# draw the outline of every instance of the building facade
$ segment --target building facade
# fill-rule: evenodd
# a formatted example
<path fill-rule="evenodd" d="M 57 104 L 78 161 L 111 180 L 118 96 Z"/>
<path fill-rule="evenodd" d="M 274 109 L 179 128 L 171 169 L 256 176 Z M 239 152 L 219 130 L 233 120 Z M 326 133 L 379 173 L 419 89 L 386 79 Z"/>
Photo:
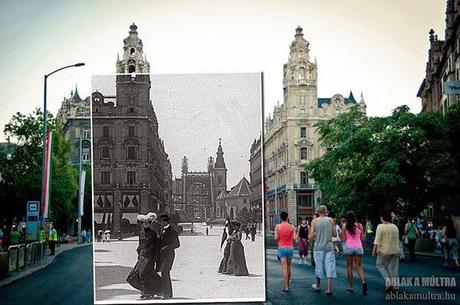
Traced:
<path fill-rule="evenodd" d="M 80 144 L 82 149 L 81 154 L 81 160 L 83 164 L 90 164 L 91 160 L 91 138 L 90 105 L 90 97 L 83 99 L 79 96 L 78 90 L 76 85 L 75 91 L 71 91 L 69 98 L 64 98 L 56 117 L 58 121 L 62 124 L 65 139 L 71 142 L 71 149 L 70 156 L 72 164 L 80 164 Z"/>
<path fill-rule="evenodd" d="M 449 106 L 458 103 L 460 96 L 460 20 L 459 12 L 460 6 L 460 0 L 447 0 L 446 17 L 445 40 L 440 40 L 432 28 L 429 33 L 430 47 L 428 51 L 428 58 L 426 66 L 425 77 L 422 82 L 416 96 L 421 97 L 422 111 L 438 111 L 445 113 Z"/>
<path fill-rule="evenodd" d="M 248 180 L 244 176 L 226 195 L 224 198 L 222 193 L 222 200 L 224 203 L 224 217 L 227 219 L 233 220 L 242 214 L 248 214 L 250 210 L 251 190 L 251 186 Z"/>
<path fill-rule="evenodd" d="M 263 184 L 262 159 L 261 138 L 255 140 L 251 146 L 249 163 L 250 161 L 250 174 L 249 172 L 250 182 L 251 195 L 250 202 L 250 210 L 258 212 L 255 214 L 260 214 L 260 219 L 262 219 L 263 199 Z"/>
<path fill-rule="evenodd" d="M 224 216 L 224 207 L 220 204 L 216 200 L 220 193 L 227 191 L 227 172 L 221 140 L 219 140 L 219 145 L 217 150 L 215 162 L 212 156 L 208 159 L 207 171 L 190 171 L 188 165 L 188 159 L 184 156 L 182 160 L 181 171 L 181 177 L 173 180 L 173 193 L 174 211 L 180 214 L 181 220 L 196 221 L 210 220 Z"/>
<path fill-rule="evenodd" d="M 317 63 L 311 61 L 309 55 L 309 43 L 303 36 L 303 30 L 299 26 L 296 30 L 295 39 L 291 42 L 288 63 L 284 65 L 283 89 L 284 93 L 283 103 L 275 107 L 272 115 L 267 118 L 265 123 L 264 156 L 265 186 L 265 198 L 267 227 L 273 229 L 275 224 L 279 222 L 279 213 L 284 210 L 288 212 L 290 222 L 295 224 L 301 216 L 311 218 L 314 208 L 319 202 L 321 196 L 313 181 L 310 181 L 304 169 L 306 164 L 310 161 L 321 156 L 325 152 L 319 141 L 319 137 L 314 126 L 316 123 L 333 118 L 351 107 L 360 107 L 364 112 L 366 108 L 363 97 L 358 103 L 352 93 L 347 97 L 337 94 L 330 98 L 317 98 Z"/>
<path fill-rule="evenodd" d="M 93 92 L 92 96 L 93 132 L 93 153 L 94 213 L 96 228 L 108 229 L 115 233 L 135 231 L 137 227 L 137 213 L 160 212 L 172 212 L 172 178 L 171 165 L 162 140 L 158 132 L 158 122 L 150 97 L 150 87 L 149 64 L 143 55 L 143 49 L 142 40 L 138 38 L 137 26 L 133 24 L 130 28 L 129 35 L 124 41 L 124 51 L 122 60 L 117 60 L 116 67 L 117 73 L 123 73 L 116 75 L 116 96 L 105 96 L 99 92 Z"/>

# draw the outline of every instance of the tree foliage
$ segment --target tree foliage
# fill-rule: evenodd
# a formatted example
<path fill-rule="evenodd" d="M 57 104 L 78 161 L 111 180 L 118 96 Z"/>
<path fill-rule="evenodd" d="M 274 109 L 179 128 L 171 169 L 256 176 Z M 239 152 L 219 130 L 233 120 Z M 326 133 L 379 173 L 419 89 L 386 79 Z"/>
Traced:
<path fill-rule="evenodd" d="M 10 159 L 5 153 L 0 153 L 0 164 L 2 179 L 0 186 L 0 192 L 1 200 L 7 203 L 1 207 L 3 215 L 14 216 L 25 216 L 26 201 L 33 200 L 40 200 L 41 196 L 42 170 L 42 120 L 43 112 L 38 109 L 29 114 L 16 113 L 4 128 L 4 134 L 14 145 Z M 69 162 L 70 143 L 64 139 L 61 125 L 48 113 L 47 125 L 49 130 L 53 130 L 53 153 L 51 167 L 50 219 L 63 224 L 74 218 L 76 213 L 76 208 L 73 200 L 77 194 L 77 173 Z"/>
<path fill-rule="evenodd" d="M 389 117 L 368 117 L 363 113 L 354 108 L 332 120 L 322 122 L 316 125 L 322 145 L 326 148 L 326 153 L 321 157 L 309 163 L 306 167 L 307 172 L 318 184 L 323 194 L 323 200 L 333 208 L 338 215 L 342 215 L 349 209 L 353 209 L 360 217 L 369 216 L 376 219 L 379 212 L 384 209 L 392 209 L 407 215 L 419 214 L 430 203 L 439 203 L 446 199 L 446 194 L 452 193 L 459 185 L 458 161 L 452 152 L 453 140 L 447 119 L 437 112 L 411 113 L 406 105 L 395 109 Z M 453 108 L 450 116 L 458 115 L 458 108 Z"/>

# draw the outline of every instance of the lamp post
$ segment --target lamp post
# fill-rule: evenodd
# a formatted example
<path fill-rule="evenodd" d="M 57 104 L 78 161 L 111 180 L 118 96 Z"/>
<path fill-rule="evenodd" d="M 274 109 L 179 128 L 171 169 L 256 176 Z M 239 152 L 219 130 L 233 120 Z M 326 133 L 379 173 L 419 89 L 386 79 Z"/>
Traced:
<path fill-rule="evenodd" d="M 43 116 L 42 139 L 43 148 L 42 149 L 42 179 L 41 202 L 42 207 L 44 203 L 43 201 L 45 193 L 45 166 L 46 146 L 46 142 L 47 120 L 47 78 L 53 74 L 57 72 L 68 68 L 84 66 L 86 64 L 82 63 L 76 63 L 76 64 L 65 66 L 55 70 L 48 74 L 44 74 L 44 99 Z M 45 220 L 44 218 L 43 221 Z"/>

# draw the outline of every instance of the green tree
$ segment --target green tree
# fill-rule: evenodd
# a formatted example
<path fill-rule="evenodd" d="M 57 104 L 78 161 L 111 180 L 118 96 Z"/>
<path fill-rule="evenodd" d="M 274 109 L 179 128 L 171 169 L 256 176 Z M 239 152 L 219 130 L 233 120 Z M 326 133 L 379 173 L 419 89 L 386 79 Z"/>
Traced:
<path fill-rule="evenodd" d="M 416 215 L 425 208 L 428 203 L 438 203 L 458 185 L 451 179 L 459 173 L 455 171 L 455 161 L 450 151 L 451 144 L 448 137 L 449 132 L 442 114 L 433 112 L 417 114 L 410 113 L 407 106 L 401 106 L 394 110 L 391 116 L 367 118 L 365 114 L 354 108 L 332 120 L 322 122 L 317 125 L 321 143 L 326 149 L 326 153 L 306 166 L 307 173 L 318 183 L 323 193 L 323 199 L 341 216 L 349 209 L 353 209 L 360 217 L 367 216 L 376 219 L 379 212 L 384 209 L 393 209 L 403 214 Z"/>
<path fill-rule="evenodd" d="M 42 162 L 42 137 L 41 130 L 43 113 L 38 109 L 31 114 L 16 113 L 4 128 L 4 135 L 15 144 L 10 160 L 4 154 L 0 154 L 0 165 L 2 178 L 0 195 L 9 194 L 6 205 L 2 205 L 2 214 L 12 216 L 25 216 L 26 201 L 31 200 L 40 200 L 41 196 Z M 76 208 L 73 203 L 77 190 L 77 173 L 69 162 L 70 144 L 62 135 L 62 126 L 48 113 L 48 129 L 53 131 L 53 153 L 51 169 L 50 219 L 63 226 L 74 218 Z"/>

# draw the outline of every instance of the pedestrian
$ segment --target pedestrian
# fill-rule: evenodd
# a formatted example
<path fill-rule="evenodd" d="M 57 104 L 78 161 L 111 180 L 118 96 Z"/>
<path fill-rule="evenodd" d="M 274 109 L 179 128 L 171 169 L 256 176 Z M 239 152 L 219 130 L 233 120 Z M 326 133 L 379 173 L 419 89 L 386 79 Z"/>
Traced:
<path fill-rule="evenodd" d="M 156 270 L 161 273 L 163 291 L 165 299 L 169 299 L 173 297 L 172 283 L 171 282 L 170 272 L 172 268 L 175 257 L 175 249 L 180 247 L 180 243 L 177 232 L 170 224 L 170 218 L 167 214 L 163 214 L 159 216 L 159 222 L 162 227 L 162 232 L 160 236 L 160 248 Z"/>
<path fill-rule="evenodd" d="M 207 226 L 206 228 L 206 234 L 208 237 L 209 234 L 209 230 Z"/>
<path fill-rule="evenodd" d="M 245 236 L 246 234 L 245 240 L 246 240 L 250 239 L 250 235 L 249 237 L 250 233 L 250 230 L 248 226 L 246 226 L 244 232 L 245 230 Z"/>
<path fill-rule="evenodd" d="M 297 228 L 296 234 L 296 238 L 298 247 L 299 255 L 299 264 L 301 264 L 306 265 L 306 261 L 308 254 L 308 222 L 306 218 L 302 216 L 300 223 Z"/>
<path fill-rule="evenodd" d="M 342 229 L 343 251 L 346 258 L 347 266 L 347 273 L 349 285 L 347 289 L 348 292 L 353 292 L 353 263 L 355 266 L 355 268 L 360 278 L 362 287 L 362 294 L 367 295 L 368 288 L 366 283 L 365 278 L 364 272 L 362 268 L 362 257 L 364 253 L 363 248 L 362 242 L 364 239 L 364 230 L 362 224 L 357 221 L 354 211 L 351 210 L 346 213 L 345 221 L 342 225 Z"/>
<path fill-rule="evenodd" d="M 310 254 L 311 266 L 314 267 L 315 267 L 314 254 L 314 248 L 315 238 L 313 235 L 313 238 L 308 238 L 311 242 L 311 256 Z M 312 220 L 313 220 L 320 216 L 319 215 L 317 212 L 313 213 Z M 310 226 L 309 227 L 310 229 Z"/>
<path fill-rule="evenodd" d="M 384 279 L 385 281 L 385 293 L 393 292 L 395 288 L 395 283 L 398 277 L 399 267 L 399 231 L 396 225 L 391 222 L 391 216 L 389 212 L 383 211 L 380 217 L 381 223 L 377 227 L 372 254 L 372 255 L 377 257 L 376 262 L 376 267 Z"/>
<path fill-rule="evenodd" d="M 403 220 L 396 216 L 396 218 L 393 218 L 392 216 L 392 222 L 398 227 L 399 235 L 399 258 L 402 262 L 403 261 L 405 260 L 404 245 L 406 239 L 405 236 L 405 224 Z"/>
<path fill-rule="evenodd" d="M 337 277 L 336 270 L 336 263 L 332 238 L 337 236 L 336 225 L 333 220 L 328 216 L 328 211 L 326 205 L 320 205 L 317 209 L 318 217 L 312 220 L 311 227 L 309 234 L 309 238 L 315 237 L 314 255 L 316 283 L 312 284 L 312 288 L 317 292 L 321 291 L 320 285 L 322 279 L 327 279 L 327 289 L 325 293 L 330 296 L 332 295 L 332 280 Z"/>
<path fill-rule="evenodd" d="M 445 247 L 444 254 L 444 258 L 445 260 L 443 265 L 448 267 L 448 261 L 450 255 L 458 268 L 460 266 L 458 259 L 458 250 L 459 246 L 458 241 L 456 237 L 457 233 L 451 216 L 450 215 L 446 217 L 446 224 L 443 230 L 443 238 Z"/>
<path fill-rule="evenodd" d="M 374 228 L 371 220 L 367 217 L 366 218 L 366 222 L 365 233 L 366 231 L 365 239 L 365 243 L 367 247 L 372 249 L 374 234 Z"/>
<path fill-rule="evenodd" d="M 251 230 L 250 228 L 251 240 L 253 243 L 255 240 L 256 233 L 256 229 L 255 225 L 252 225 Z"/>
<path fill-rule="evenodd" d="M 87 230 L 83 229 L 80 234 L 81 236 L 81 242 L 84 244 L 86 241 L 86 231 Z"/>
<path fill-rule="evenodd" d="M 232 240 L 231 244 L 230 253 L 228 264 L 231 264 L 227 268 L 227 274 L 231 274 L 237 276 L 245 276 L 249 275 L 246 262 L 245 256 L 244 247 L 241 242 L 242 237 L 242 233 L 240 229 L 241 224 L 237 221 L 232 221 L 231 224 L 234 229 L 231 235 L 227 237 Z"/>
<path fill-rule="evenodd" d="M 92 237 L 91 230 L 89 229 L 87 229 L 86 234 L 86 241 L 90 243 L 92 241 Z"/>
<path fill-rule="evenodd" d="M 17 230 L 17 226 L 15 225 L 13 225 L 10 234 L 10 245 L 18 245 L 20 241 L 20 234 Z"/>
<path fill-rule="evenodd" d="M 411 262 L 415 262 L 416 258 L 415 253 L 415 247 L 416 241 L 420 234 L 419 230 L 414 222 L 413 218 L 408 216 L 408 220 L 405 226 L 405 231 L 404 231 L 407 238 L 408 243 L 409 255 L 409 259 Z"/>
<path fill-rule="evenodd" d="M 52 224 L 51 227 L 49 234 L 48 242 L 50 250 L 50 255 L 55 255 L 55 248 L 57 240 L 57 232 L 54 226 L 54 224 Z"/>
<path fill-rule="evenodd" d="M 334 237 L 332 239 L 335 251 L 338 254 L 340 254 L 340 249 L 339 247 L 341 243 L 341 241 L 340 237 L 342 233 L 341 226 L 340 227 L 336 220 L 333 219 L 335 224 L 337 235 Z"/>
<path fill-rule="evenodd" d="M 227 270 L 228 266 L 229 266 L 228 262 L 230 255 L 231 246 L 232 240 L 227 237 L 232 234 L 233 230 L 231 226 L 230 220 L 227 220 L 223 229 L 223 230 L 220 247 L 222 249 L 223 244 L 226 242 L 226 246 L 224 249 L 224 255 L 222 259 L 219 267 L 218 272 L 223 274 L 227 274 L 229 270 Z"/>
<path fill-rule="evenodd" d="M 161 278 L 155 271 L 155 264 L 157 260 L 160 246 L 159 235 L 160 231 L 155 222 L 157 218 L 156 214 L 150 211 L 147 215 L 139 214 L 136 219 L 141 223 L 139 235 L 139 245 L 136 250 L 138 259 L 136 264 L 130 273 L 126 281 L 141 292 L 141 299 L 160 298 L 163 293 L 162 282 Z"/>
<path fill-rule="evenodd" d="M 281 223 L 276 225 L 275 230 L 274 237 L 278 244 L 278 257 L 281 263 L 284 284 L 283 289 L 284 293 L 289 291 L 289 285 L 291 274 L 291 263 L 293 255 L 293 241 L 295 238 L 295 227 L 287 222 L 288 217 L 288 213 L 283 211 L 280 214 Z"/>

